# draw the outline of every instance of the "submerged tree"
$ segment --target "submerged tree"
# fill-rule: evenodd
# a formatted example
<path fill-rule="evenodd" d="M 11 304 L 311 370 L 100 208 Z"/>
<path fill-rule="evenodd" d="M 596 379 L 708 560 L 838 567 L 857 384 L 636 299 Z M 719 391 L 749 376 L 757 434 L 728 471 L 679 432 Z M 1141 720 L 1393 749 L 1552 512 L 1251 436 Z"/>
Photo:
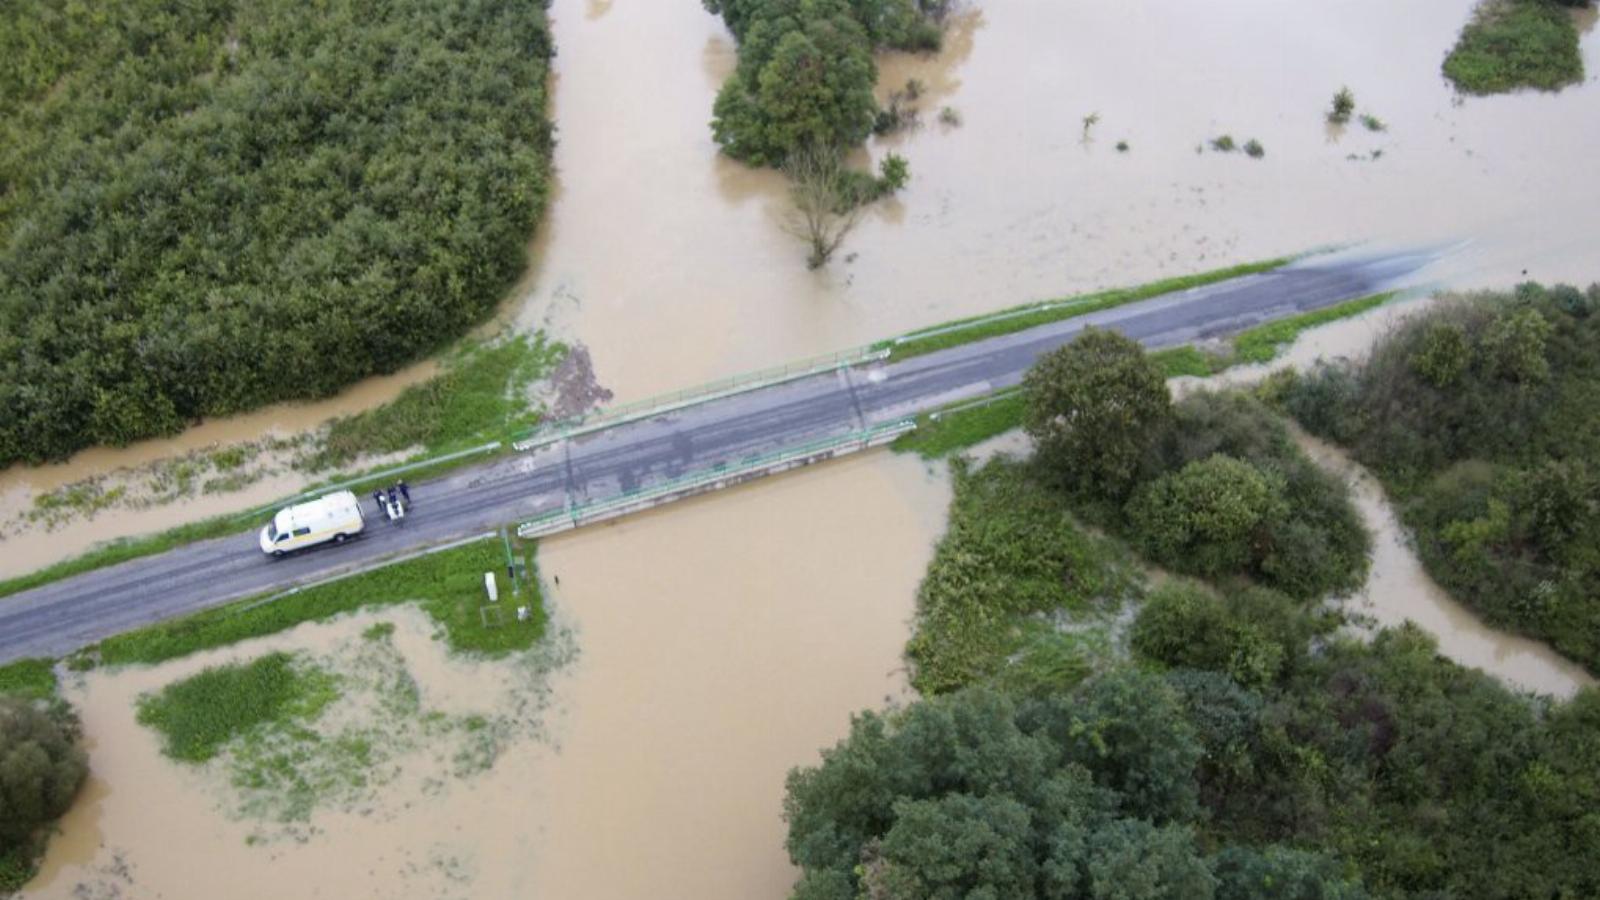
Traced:
<path fill-rule="evenodd" d="M 832 148 L 811 144 L 790 154 L 783 168 L 790 181 L 790 192 L 795 208 L 796 219 L 791 225 L 791 231 L 806 241 L 809 247 L 808 266 L 814 270 L 825 264 L 860 218 L 861 207 L 852 193 L 840 153 Z"/>

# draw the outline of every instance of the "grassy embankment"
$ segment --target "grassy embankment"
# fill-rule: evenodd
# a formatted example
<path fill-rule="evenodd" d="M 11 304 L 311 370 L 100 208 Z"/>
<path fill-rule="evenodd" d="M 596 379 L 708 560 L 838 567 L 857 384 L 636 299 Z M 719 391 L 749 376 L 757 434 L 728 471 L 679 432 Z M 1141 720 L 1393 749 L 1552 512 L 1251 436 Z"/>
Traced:
<path fill-rule="evenodd" d="M 68 663 L 75 666 L 157 663 L 207 649 L 280 632 L 305 622 L 320 621 L 360 609 L 415 602 L 439 624 L 452 651 L 497 656 L 531 647 L 543 635 L 547 619 L 538 582 L 534 545 L 521 551 L 528 576 L 519 586 L 520 596 L 513 601 L 505 572 L 506 554 L 500 541 L 483 540 L 307 589 L 264 603 L 258 598 L 242 600 L 190 616 L 110 637 L 74 656 Z M 493 626 L 484 622 L 484 572 L 495 572 L 501 594 L 498 612 L 503 621 Z M 528 621 L 515 621 L 515 605 L 529 605 L 533 614 Z"/>
<path fill-rule="evenodd" d="M 395 400 L 366 412 L 334 421 L 326 438 L 306 463 L 313 471 L 343 465 L 364 453 L 380 453 L 420 446 L 417 458 L 424 459 L 505 437 L 537 421 L 537 412 L 529 410 L 524 399 L 527 389 L 557 364 L 565 348 L 539 337 L 516 336 L 492 343 L 467 347 L 446 359 L 444 372 L 424 383 L 407 388 Z M 163 552 L 195 541 L 235 534 L 259 524 L 264 512 L 214 517 L 145 537 L 113 542 L 75 558 L 0 582 L 0 598 L 104 566 Z M 404 477 L 414 483 L 485 459 L 481 454 L 408 471 Z M 351 487 L 359 493 L 376 485 L 377 481 L 359 481 Z M 327 480 L 326 484 L 362 477 L 353 474 Z"/>
<path fill-rule="evenodd" d="M 1475 11 L 1443 65 L 1443 73 L 1463 92 L 1482 95 L 1507 92 L 1527 87 L 1550 91 L 1583 81 L 1584 69 L 1573 9 L 1588 3 L 1559 0 L 1487 0 Z"/>
<path fill-rule="evenodd" d="M 34 658 L 19 660 L 0 666 L 0 694 L 9 694 L 35 699 L 46 699 L 55 695 L 57 684 L 52 660 Z"/>
<path fill-rule="evenodd" d="M 1234 365 L 1268 362 L 1306 330 L 1338 320 L 1362 314 L 1392 299 L 1397 294 L 1390 292 L 1362 298 L 1254 327 L 1233 338 L 1231 352 L 1224 355 L 1209 353 L 1188 345 L 1153 352 L 1151 357 L 1168 377 L 1188 376 L 1209 377 Z M 898 452 L 914 452 L 928 459 L 941 458 L 1021 426 L 1024 404 L 1020 389 L 1015 388 L 995 393 L 991 398 L 965 401 L 938 412 L 921 416 L 916 430 L 896 440 L 892 446 Z"/>

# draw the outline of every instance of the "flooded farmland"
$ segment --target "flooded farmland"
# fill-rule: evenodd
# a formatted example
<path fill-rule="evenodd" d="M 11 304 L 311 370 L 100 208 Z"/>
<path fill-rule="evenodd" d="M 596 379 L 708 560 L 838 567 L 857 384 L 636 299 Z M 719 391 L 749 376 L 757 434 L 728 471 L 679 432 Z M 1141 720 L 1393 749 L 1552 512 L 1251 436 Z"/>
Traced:
<path fill-rule="evenodd" d="M 944 54 L 884 59 L 880 95 L 914 78 L 925 84 L 920 128 L 869 143 L 868 155 L 904 154 L 914 174 L 908 189 L 867 216 L 828 269 L 807 271 L 779 177 L 719 158 L 707 127 L 714 93 L 734 64 L 734 45 L 719 22 L 693 2 L 555 0 L 559 187 L 534 245 L 535 265 L 502 309 L 500 321 L 587 345 L 600 381 L 624 401 L 1026 300 L 1180 274 L 1337 243 L 1451 242 L 1460 248 L 1421 278 L 1463 288 L 1523 279 L 1594 281 L 1600 184 L 1579 177 L 1600 145 L 1600 91 L 1591 83 L 1556 94 L 1456 100 L 1437 67 L 1473 2 L 1192 3 L 1181 0 L 986 0 L 957 16 Z M 156 736 L 134 723 L 134 699 L 206 664 L 283 647 L 332 654 L 372 620 L 346 619 L 147 670 L 91 673 L 68 694 L 83 712 L 95 772 L 26 897 L 341 896 L 779 899 L 792 881 L 779 815 L 784 773 L 845 733 L 848 713 L 906 696 L 901 656 L 915 589 L 942 524 L 949 487 L 919 462 L 879 452 L 547 541 L 540 562 L 580 653 L 551 680 L 550 706 L 512 733 L 488 770 L 458 778 L 419 746 L 396 762 L 407 772 L 356 806 L 315 811 L 303 830 L 263 830 L 239 811 L 224 772 L 184 769 L 160 757 Z M 1311 447 L 1321 462 L 1352 477 L 1359 507 L 1377 536 L 1373 580 L 1357 602 L 1382 625 L 1410 618 L 1438 636 L 1443 653 L 1523 687 L 1563 696 L 1593 680 L 1540 645 L 1488 631 L 1422 574 L 1376 485 L 1328 448 Z M 0 519 L 20 515 L 42 492 L 187 453 L 298 433 L 385 401 L 436 370 L 428 362 L 317 404 L 286 406 L 199 426 L 171 440 L 83 453 L 64 465 L 0 472 Z M 73 555 L 95 542 L 252 506 L 304 486 L 292 472 L 232 492 L 3 536 L 0 577 Z M 386 613 L 409 671 L 441 707 L 513 716 L 502 664 L 450 661 L 414 614 Z M 1357 353 L 1395 314 L 1385 311 L 1312 333 L 1287 359 Z M 1342 84 L 1389 129 L 1329 131 L 1321 113 Z M 1264 144 L 1261 161 L 1206 148 L 1220 134 Z M 1600 41 L 1585 33 L 1586 64 L 1600 69 Z"/>

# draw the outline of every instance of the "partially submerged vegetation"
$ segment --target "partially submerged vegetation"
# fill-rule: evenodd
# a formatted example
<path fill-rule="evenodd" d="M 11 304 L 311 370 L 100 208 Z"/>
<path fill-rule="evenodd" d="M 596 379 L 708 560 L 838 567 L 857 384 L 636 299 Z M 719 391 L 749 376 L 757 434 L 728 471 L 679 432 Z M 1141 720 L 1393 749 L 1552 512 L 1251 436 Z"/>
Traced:
<path fill-rule="evenodd" d="M 781 166 L 792 153 L 814 147 L 843 151 L 857 147 L 871 134 L 879 112 L 873 93 L 878 74 L 872 53 L 878 49 L 935 50 L 941 43 L 940 19 L 947 3 L 926 0 L 702 0 L 708 11 L 721 16 L 739 44 L 738 66 L 717 95 L 712 126 L 714 138 L 728 156 L 756 165 Z"/>
<path fill-rule="evenodd" d="M 844 168 L 843 157 L 874 133 L 885 133 L 915 124 L 916 110 L 904 105 L 921 94 L 921 85 L 914 81 L 892 95 L 888 109 L 880 109 L 873 94 L 878 75 L 873 53 L 881 49 L 937 50 L 942 40 L 941 22 L 950 4 L 942 0 L 702 0 L 707 11 L 720 15 L 739 44 L 738 65 L 717 95 L 711 125 L 714 137 L 725 154 L 749 164 L 783 168 L 791 181 L 800 221 L 795 230 L 809 244 L 808 265 L 813 269 L 825 264 L 853 226 L 861 206 L 900 190 L 910 176 L 906 160 L 891 154 L 883 160 L 878 177 Z"/>
<path fill-rule="evenodd" d="M 550 373 L 567 349 L 540 333 L 530 336 L 516 334 L 488 343 L 470 344 L 452 353 L 438 376 L 404 390 L 397 398 L 373 409 L 333 421 L 299 464 L 315 472 L 347 465 L 363 456 L 416 449 L 425 455 L 442 455 L 487 441 L 503 439 L 538 422 L 540 414 L 528 397 L 531 386 Z"/>
<path fill-rule="evenodd" d="M 1335 125 L 1343 125 L 1348 123 L 1356 107 L 1356 101 L 1352 91 L 1347 86 L 1341 88 L 1334 96 L 1329 110 L 1326 117 L 1328 122 Z"/>
<path fill-rule="evenodd" d="M 1473 896 L 1579 897 L 1600 892 L 1600 869 L 1589 852 L 1600 783 L 1600 691 L 1584 690 L 1566 704 L 1528 698 L 1442 658 L 1432 640 L 1411 626 L 1378 633 L 1370 643 L 1335 632 L 1340 617 L 1316 601 L 1361 576 L 1365 545 L 1342 484 L 1295 471 L 1309 466 L 1262 404 L 1242 395 L 1207 396 L 1185 410 L 1138 399 L 1160 383 L 1131 346 L 1120 359 L 1113 339 L 1089 337 L 1102 384 L 1087 395 L 1029 390 L 1029 406 L 1066 402 L 1051 415 L 1029 415 L 1043 451 L 1030 462 L 999 459 L 972 473 L 959 464 L 951 521 L 924 582 L 908 654 L 925 699 L 883 714 L 863 713 L 818 766 L 791 772 L 785 806 L 790 858 L 803 869 L 794 900 L 852 900 L 865 896 L 1362 900 Z M 1141 545 L 1204 533 L 1208 545 L 1174 560 L 1211 581 L 1164 580 L 1142 600 L 1128 554 L 1077 524 L 1106 514 Z M 1184 459 L 1217 469 L 1218 489 L 1166 492 L 1179 516 L 1117 523 L 1116 500 L 1155 489 Z M 1304 477 L 1310 494 L 1290 501 L 1297 530 L 1251 527 L 1253 502 Z M 1265 544 L 1285 556 L 1276 573 L 1247 561 Z M 1071 405 L 1101 402 L 1126 414 L 1111 416 Z M 1061 371 L 1030 374 L 1034 388 Z"/>
<path fill-rule="evenodd" d="M 1493 623 L 1548 641 L 1560 652 L 1600 673 L 1600 415 L 1600 290 L 1526 284 L 1511 294 L 1477 295 L 1437 306 L 1381 341 L 1363 365 L 1326 366 L 1278 386 L 1282 403 L 1313 433 L 1351 448 L 1355 457 L 1380 476 L 1417 538 L 1419 555 L 1433 577 Z"/>
<path fill-rule="evenodd" d="M 1123 570 L 1113 544 L 1092 536 L 1075 522 L 1068 500 L 1042 483 L 1038 472 L 1024 464 L 998 457 L 974 472 L 960 459 L 952 467 L 956 490 L 947 531 L 938 546 L 918 594 L 915 634 L 907 648 L 914 686 L 925 695 L 945 692 L 1008 668 L 1018 654 L 1035 651 L 1034 639 L 1048 637 L 1053 627 L 1045 616 L 1062 610 L 1081 620 L 1108 620 L 1118 612 L 1133 585 L 1133 573 Z"/>
<path fill-rule="evenodd" d="M 1572 18 L 1572 8 L 1589 6 L 1588 0 L 1484 0 L 1462 31 L 1460 38 L 1443 63 L 1443 72 L 1459 90 L 1473 94 L 1503 93 L 1527 87 L 1550 91 L 1583 81 L 1584 72 L 1577 28 Z"/>
<path fill-rule="evenodd" d="M 459 700 L 444 708 L 428 701 L 431 672 L 414 653 L 443 654 L 443 649 L 413 643 L 433 625 L 414 611 L 387 614 L 358 631 L 351 622 L 333 626 L 322 635 L 330 643 L 293 652 L 271 651 L 247 660 L 214 665 L 139 697 L 139 722 L 163 734 L 163 753 L 175 760 L 225 773 L 229 786 L 229 805 L 256 824 L 249 841 L 269 840 L 276 831 L 303 839 L 307 833 L 301 825 L 318 809 L 372 810 L 384 787 L 405 776 L 424 790 L 437 790 L 446 779 L 468 777 L 489 769 L 511 740 L 537 732 L 548 692 L 547 673 L 570 657 L 571 647 L 564 634 L 557 640 L 494 664 L 493 679 L 464 708 Z M 396 638 L 401 627 L 409 633 L 404 641 Z"/>
<path fill-rule="evenodd" d="M 57 681 L 52 660 L 22 659 L 0 666 L 0 896 L 8 896 L 32 879 L 55 821 L 66 813 L 88 774 L 88 758 L 79 744 L 80 725 L 74 710 L 57 695 Z"/>
<path fill-rule="evenodd" d="M 198 763 L 214 758 L 224 745 L 251 730 L 271 724 L 283 725 L 315 718 L 335 697 L 335 683 L 329 674 L 284 652 L 263 655 L 250 662 L 211 667 L 139 700 L 138 721 L 164 735 L 163 753 L 179 761 Z"/>
<path fill-rule="evenodd" d="M 344 0 L 313 8 L 284 0 L 240 6 L 221 0 L 176 5 L 134 0 L 89 6 L 30 0 L 6 6 L 0 89 L 0 309 L 0 464 L 60 458 L 80 448 L 173 433 L 198 417 L 221 415 L 282 400 L 318 397 L 431 352 L 486 316 L 524 267 L 527 242 L 546 198 L 551 133 L 544 114 L 545 75 L 552 50 L 542 4 L 484 0 L 461 7 L 410 0 L 371 10 Z"/>

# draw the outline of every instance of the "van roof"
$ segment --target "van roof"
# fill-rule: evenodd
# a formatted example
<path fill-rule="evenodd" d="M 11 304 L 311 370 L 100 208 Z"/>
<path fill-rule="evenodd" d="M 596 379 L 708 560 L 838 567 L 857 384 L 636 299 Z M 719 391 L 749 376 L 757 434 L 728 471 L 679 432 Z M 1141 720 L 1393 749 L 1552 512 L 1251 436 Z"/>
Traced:
<path fill-rule="evenodd" d="M 309 501 L 284 508 L 275 515 L 273 523 L 278 532 L 291 531 L 297 526 L 339 515 L 359 514 L 359 507 L 353 493 L 347 490 L 334 493 Z"/>

